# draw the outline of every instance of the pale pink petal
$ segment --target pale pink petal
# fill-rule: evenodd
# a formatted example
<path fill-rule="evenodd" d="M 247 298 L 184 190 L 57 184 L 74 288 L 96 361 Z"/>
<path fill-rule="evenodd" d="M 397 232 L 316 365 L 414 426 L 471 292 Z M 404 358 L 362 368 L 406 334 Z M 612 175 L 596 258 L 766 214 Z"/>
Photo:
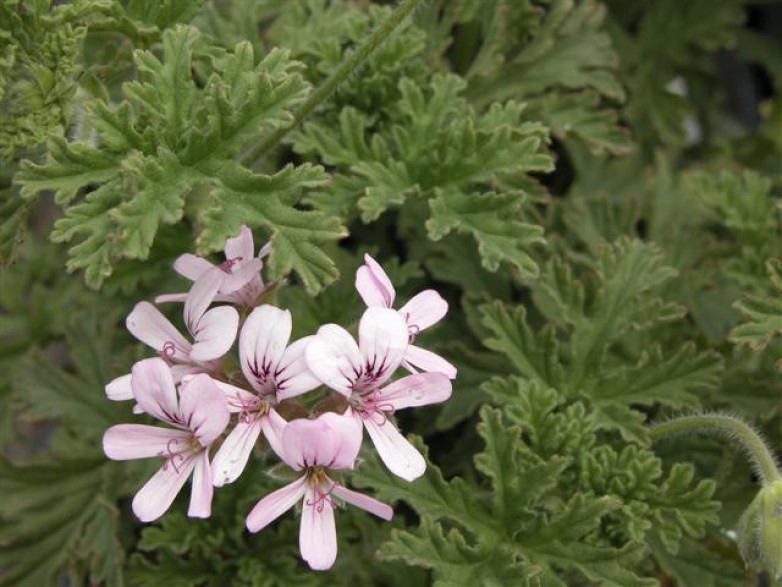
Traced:
<path fill-rule="evenodd" d="M 199 455 L 196 457 L 191 491 L 191 495 L 188 512 L 188 517 L 203 518 L 208 518 L 211 514 L 211 504 L 213 495 L 212 472 L 209 461 L 207 451 L 201 451 Z"/>
<path fill-rule="evenodd" d="M 131 382 L 134 397 L 143 410 L 145 412 L 160 420 L 179 425 L 179 411 L 175 386 L 171 371 L 168 365 L 161 358 L 151 358 L 139 361 L 132 367 Z"/>
<path fill-rule="evenodd" d="M 122 401 L 133 399 L 133 393 L 131 383 L 131 374 L 127 374 L 114 379 L 105 386 L 105 392 L 109 400 Z"/>
<path fill-rule="evenodd" d="M 243 261 L 248 261 L 254 257 L 254 242 L 252 232 L 246 225 L 242 225 L 237 236 L 227 239 L 224 248 L 225 256 L 226 260 L 240 259 Z"/>
<path fill-rule="evenodd" d="M 255 258 L 250 258 L 249 260 L 236 263 L 233 267 L 231 272 L 225 275 L 225 278 L 219 290 L 221 294 L 230 294 L 239 290 L 250 282 L 255 277 L 259 274 L 263 266 L 262 260 Z"/>
<path fill-rule="evenodd" d="M 133 512 L 143 522 L 151 522 L 158 518 L 166 512 L 189 477 L 195 465 L 197 454 L 189 451 L 167 461 L 136 494 L 132 503 Z"/>
<path fill-rule="evenodd" d="M 267 241 L 260 249 L 257 257 L 262 259 L 269 255 L 271 251 L 271 241 Z"/>
<path fill-rule="evenodd" d="M 390 377 L 401 363 L 408 344 L 409 337 L 406 323 L 400 314 L 393 310 L 385 308 L 368 308 L 364 313 L 359 324 L 359 345 L 365 364 L 372 375 L 372 379 L 375 385 L 379 385 Z"/>
<path fill-rule="evenodd" d="M 223 442 L 220 448 L 214 456 L 212 464 L 214 485 L 218 487 L 231 483 L 237 479 L 243 471 L 256 444 L 261 431 L 261 418 L 252 416 L 246 421 L 240 420 Z"/>
<path fill-rule="evenodd" d="M 300 526 L 299 543 L 301 556 L 313 570 L 325 570 L 330 568 L 336 560 L 337 550 L 337 544 L 334 514 L 334 508 L 329 501 L 319 496 L 313 487 L 308 486 L 304 498 Z"/>
<path fill-rule="evenodd" d="M 228 411 L 231 413 L 248 412 L 257 409 L 260 399 L 256 394 L 245 390 L 238 387 L 218 380 L 214 380 L 215 383 L 225 395 L 227 401 Z"/>
<path fill-rule="evenodd" d="M 210 373 L 214 371 L 216 366 L 213 362 L 205 362 L 201 363 L 194 363 L 174 364 L 170 366 L 171 372 L 175 383 L 185 382 L 188 379 L 196 375 L 204 373 Z"/>
<path fill-rule="evenodd" d="M 130 333 L 139 340 L 159 352 L 163 351 L 165 346 L 167 354 L 172 358 L 183 361 L 188 359 L 191 345 L 159 310 L 149 302 L 143 301 L 136 304 L 133 310 L 126 319 L 126 326 Z"/>
<path fill-rule="evenodd" d="M 321 381 L 314 376 L 307 365 L 305 354 L 306 349 L 315 336 L 307 336 L 296 341 L 286 348 L 277 366 L 277 372 L 275 380 L 277 389 L 277 399 L 280 401 L 301 395 L 321 385 Z"/>
<path fill-rule="evenodd" d="M 188 253 L 186 253 L 177 258 L 174 264 L 174 270 L 182 276 L 192 281 L 196 281 L 200 277 L 207 271 L 215 266 L 212 263 L 201 257 Z"/>
<path fill-rule="evenodd" d="M 110 427 L 103 435 L 103 450 L 107 457 L 114 460 L 131 460 L 149 458 L 160 456 L 165 458 L 174 454 L 189 450 L 189 440 L 191 435 L 188 431 L 144 425 L 132 424 L 121 424 Z"/>
<path fill-rule="evenodd" d="M 355 286 L 358 292 L 368 307 L 382 307 L 391 308 L 395 298 L 395 290 L 387 275 L 380 265 L 369 254 L 364 255 L 365 264 L 358 268 L 356 273 Z"/>
<path fill-rule="evenodd" d="M 283 459 L 288 465 L 297 470 L 301 470 L 307 467 L 316 466 L 326 466 L 334 460 L 340 443 L 339 435 L 321 417 L 315 420 L 303 419 L 296 419 L 287 423 L 282 432 L 282 447 Z"/>
<path fill-rule="evenodd" d="M 451 396 L 452 386 L 450 379 L 443 373 L 419 373 L 404 377 L 391 383 L 382 389 L 375 392 L 371 399 L 378 409 L 389 411 L 411 407 L 428 405 L 443 402 Z"/>
<path fill-rule="evenodd" d="M 273 408 L 269 408 L 268 414 L 261 418 L 261 425 L 267 442 L 272 449 L 281 459 L 285 460 L 283 456 L 282 437 L 283 431 L 287 424 L 284 418 Z"/>
<path fill-rule="evenodd" d="M 188 379 L 180 388 L 180 412 L 183 425 L 187 426 L 202 446 L 207 447 L 224 431 L 228 424 L 230 418 L 225 395 L 217 385 L 208 375 L 200 374 Z"/>
<path fill-rule="evenodd" d="M 220 306 L 206 312 L 199 321 L 193 334 L 195 339 L 190 354 L 191 359 L 195 361 L 206 361 L 219 358 L 229 351 L 236 337 L 239 321 L 239 314 L 232 306 Z"/>
<path fill-rule="evenodd" d="M 333 495 L 374 515 L 389 522 L 393 516 L 393 509 L 388 505 L 384 503 L 365 495 L 351 490 L 338 484 L 335 484 L 332 491 Z"/>
<path fill-rule="evenodd" d="M 380 422 L 375 420 L 380 418 L 377 413 L 362 420 L 370 436 L 381 459 L 389 470 L 394 474 L 408 481 L 412 481 L 420 476 L 425 472 L 426 464 L 424 458 L 417 449 L 404 438 L 392 422 L 384 417 Z"/>
<path fill-rule="evenodd" d="M 202 275 L 196 280 L 188 293 L 184 308 L 184 315 L 185 323 L 189 331 L 193 335 L 197 331 L 197 327 L 202 317 L 214 299 L 227 274 L 219 267 L 213 267 Z"/>
<path fill-rule="evenodd" d="M 274 375 L 278 364 L 287 346 L 292 328 L 291 315 L 289 311 L 280 309 L 270 305 L 264 305 L 255 309 L 246 320 L 241 330 L 239 345 L 240 362 L 243 373 L 254 389 L 265 395 L 274 391 Z"/>
<path fill-rule="evenodd" d="M 414 327 L 416 333 L 429 327 L 438 322 L 444 317 L 448 310 L 448 303 L 434 290 L 430 289 L 419 293 L 407 302 L 399 311 L 405 318 L 409 326 Z"/>
<path fill-rule="evenodd" d="M 353 469 L 357 457 L 362 443 L 363 435 L 361 421 L 355 418 L 352 410 L 349 406 L 342 415 L 330 411 L 319 416 L 318 420 L 327 424 L 336 440 L 333 458 L 323 465 L 335 470 L 346 469 Z"/>
<path fill-rule="evenodd" d="M 172 294 L 164 294 L 156 296 L 154 301 L 156 305 L 157 304 L 177 302 L 185 302 L 187 297 L 187 293 L 174 293 Z"/>
<path fill-rule="evenodd" d="M 307 485 L 307 476 L 302 476 L 301 478 L 286 486 L 273 492 L 262 499 L 258 502 L 248 515 L 246 519 L 246 527 L 251 532 L 258 532 L 290 509 L 304 496 Z"/>
<path fill-rule="evenodd" d="M 455 379 L 457 372 L 456 367 L 440 356 L 430 351 L 414 345 L 408 345 L 407 349 L 404 356 L 404 362 L 408 364 L 404 366 L 414 373 L 415 369 L 409 367 L 411 366 L 427 372 L 440 373 L 444 374 L 450 379 Z"/>
<path fill-rule="evenodd" d="M 363 373 L 364 367 L 364 361 L 358 346 L 350 334 L 342 328 L 334 324 L 328 324 L 320 327 L 317 334 L 307 346 L 305 353 L 306 363 L 313 375 L 325 385 L 349 397 L 352 392 L 353 385 Z"/>

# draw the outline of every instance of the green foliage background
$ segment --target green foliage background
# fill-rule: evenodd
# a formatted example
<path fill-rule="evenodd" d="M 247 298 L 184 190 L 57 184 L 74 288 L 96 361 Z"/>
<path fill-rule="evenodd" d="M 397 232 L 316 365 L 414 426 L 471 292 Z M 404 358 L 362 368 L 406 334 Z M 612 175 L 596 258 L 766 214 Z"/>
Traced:
<path fill-rule="evenodd" d="M 389 16 L 394 6 L 362 0 L 221 1 L 5 0 L 0 1 L 0 341 L 0 580 L 5 585 L 46 586 L 68 577 L 73 585 L 532 585 L 670 585 L 709 587 L 761 584 L 762 570 L 744 568 L 730 531 L 758 488 L 739 450 L 724 441 L 688 436 L 650 446 L 648 425 L 676 413 L 712 409 L 733 412 L 756 424 L 776 449 L 782 448 L 782 231 L 782 44 L 746 26 L 750 0 L 427 0 L 296 127 L 301 107 Z M 350 482 L 398 506 L 390 525 L 348 509 L 338 514 L 340 556 L 334 570 L 316 575 L 299 562 L 294 518 L 250 537 L 242 520 L 257 498 L 279 485 L 263 471 L 275 461 L 261 452 L 241 480 L 216 492 L 213 518 L 189 521 L 180 502 L 159 523 L 143 528 L 131 515 L 128 501 L 154 464 L 108 462 L 99 440 L 105 428 L 129 418 L 129 408 L 105 400 L 102 386 L 145 352 L 122 327 L 134 302 L 182 287 L 169 267 L 182 252 L 212 253 L 244 223 L 273 242 L 266 277 L 287 280 L 277 302 L 293 311 L 296 334 L 309 334 L 323 322 L 354 323 L 361 311 L 351 278 L 366 250 L 387 265 L 402 297 L 435 286 L 450 302 L 449 318 L 424 340 L 460 368 L 449 403 L 399 417 L 430 448 L 427 474 L 411 485 L 391 477 L 368 452 Z M 772 86 L 751 130 L 737 123 L 717 54 L 756 65 Z"/>

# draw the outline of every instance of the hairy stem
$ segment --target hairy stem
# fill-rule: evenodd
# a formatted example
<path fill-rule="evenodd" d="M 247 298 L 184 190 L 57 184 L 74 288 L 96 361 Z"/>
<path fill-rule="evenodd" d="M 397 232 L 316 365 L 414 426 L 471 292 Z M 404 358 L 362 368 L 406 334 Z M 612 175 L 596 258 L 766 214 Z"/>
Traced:
<path fill-rule="evenodd" d="M 377 27 L 365 41 L 312 93 L 310 97 L 293 112 L 293 120 L 288 124 L 282 126 L 265 136 L 242 156 L 242 163 L 246 164 L 256 160 L 279 142 L 288 132 L 294 128 L 303 120 L 322 102 L 327 98 L 351 75 L 358 71 L 368 58 L 405 19 L 413 10 L 421 0 L 402 0 L 387 19 Z"/>
<path fill-rule="evenodd" d="M 737 441 L 744 449 L 751 459 L 761 477 L 764 486 L 781 479 L 782 475 L 778 468 L 773 454 L 759 434 L 751 427 L 737 418 L 722 414 L 706 414 L 698 415 L 682 416 L 650 427 L 650 436 L 653 442 L 669 436 L 686 433 L 717 433 Z"/>

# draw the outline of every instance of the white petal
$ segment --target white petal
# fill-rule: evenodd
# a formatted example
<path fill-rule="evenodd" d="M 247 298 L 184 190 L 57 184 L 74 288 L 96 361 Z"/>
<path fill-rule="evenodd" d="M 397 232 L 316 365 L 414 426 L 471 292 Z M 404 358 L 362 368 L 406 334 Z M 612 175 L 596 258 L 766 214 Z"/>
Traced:
<path fill-rule="evenodd" d="M 335 484 L 332 491 L 333 495 L 349 503 L 367 511 L 380 518 L 389 521 L 393 518 L 393 509 L 388 505 L 363 494 L 351 490 L 338 484 Z"/>
<path fill-rule="evenodd" d="M 234 413 L 253 411 L 258 407 L 260 399 L 256 394 L 242 389 L 236 386 L 218 380 L 214 380 L 215 384 L 221 389 L 226 398 L 229 412 Z"/>
<path fill-rule="evenodd" d="M 126 319 L 126 326 L 129 332 L 140 341 L 160 352 L 164 350 L 173 358 L 184 361 L 188 358 L 191 345 L 156 307 L 148 302 L 143 301 L 136 304 L 133 310 Z"/>
<path fill-rule="evenodd" d="M 457 372 L 456 367 L 435 353 L 414 345 L 408 345 L 407 349 L 404 356 L 404 362 L 408 364 L 404 366 L 413 372 L 416 370 L 410 368 L 411 365 L 423 371 L 432 372 L 443 373 L 450 379 L 455 379 Z"/>
<path fill-rule="evenodd" d="M 299 542 L 301 556 L 313 570 L 325 570 L 330 568 L 336 560 L 337 550 L 337 542 L 333 507 L 329 499 L 320 499 L 312 486 L 307 486 L 302 509 Z"/>
<path fill-rule="evenodd" d="M 184 315 L 185 323 L 191 335 L 195 334 L 198 325 L 202 317 L 214 299 L 226 275 L 224 271 L 218 267 L 213 267 L 202 275 L 196 280 L 188 293 L 184 308 Z"/>
<path fill-rule="evenodd" d="M 419 293 L 407 302 L 399 311 L 405 318 L 409 326 L 414 327 L 416 333 L 429 327 L 441 320 L 448 311 L 448 304 L 436 291 L 430 289 Z"/>
<path fill-rule="evenodd" d="M 262 393 L 268 393 L 273 386 L 274 373 L 289 341 L 292 325 L 290 312 L 268 305 L 264 305 L 255 309 L 245 321 L 240 335 L 239 350 L 241 366 L 243 373 L 254 389 Z"/>
<path fill-rule="evenodd" d="M 240 420 L 223 442 L 220 448 L 214 456 L 212 464 L 214 485 L 218 487 L 231 483 L 237 479 L 243 471 L 256 444 L 261 431 L 261 423 L 259 418 L 251 416 L 248 421 Z"/>
<path fill-rule="evenodd" d="M 359 324 L 359 345 L 367 370 L 372 374 L 375 385 L 379 385 L 390 377 L 400 365 L 407 347 L 409 338 L 407 325 L 401 315 L 394 310 L 383 308 L 368 308 L 364 313 Z"/>
<path fill-rule="evenodd" d="M 258 532 L 293 507 L 304 495 L 307 482 L 307 477 L 303 475 L 300 479 L 282 488 L 277 490 L 266 496 L 257 503 L 247 517 L 246 522 L 247 529 L 251 532 Z"/>
<path fill-rule="evenodd" d="M 170 368 L 161 358 L 152 358 L 139 361 L 133 366 L 131 376 L 131 384 L 134 397 L 143 410 L 145 412 L 160 420 L 179 425 L 179 410 L 173 377 Z"/>
<path fill-rule="evenodd" d="M 428 405 L 443 402 L 451 396 L 452 386 L 450 379 L 443 373 L 419 373 L 396 380 L 374 394 L 371 399 L 379 409 L 386 411 Z"/>
<path fill-rule="evenodd" d="M 237 236 L 227 239 L 225 244 L 224 251 L 226 260 L 240 259 L 246 261 L 254 257 L 254 242 L 252 232 L 246 225 L 242 225 Z"/>
<path fill-rule="evenodd" d="M 408 481 L 412 481 L 420 476 L 425 472 L 426 464 L 423 457 L 416 448 L 407 441 L 390 421 L 384 418 L 380 422 L 374 419 L 379 417 L 378 413 L 363 419 L 364 424 L 370 436 L 381 459 L 389 470 L 394 474 Z"/>
<path fill-rule="evenodd" d="M 212 472 L 209 461 L 207 451 L 201 451 L 198 457 L 196 457 L 191 492 L 191 497 L 188 512 L 188 517 L 207 518 L 211 515 L 211 504 L 213 495 Z"/>
<path fill-rule="evenodd" d="M 320 386 L 321 382 L 316 378 L 307 365 L 305 353 L 307 347 L 315 336 L 308 336 L 298 340 L 287 347 L 278 364 L 275 379 L 277 390 L 277 399 L 280 401 L 298 396 Z"/>
<path fill-rule="evenodd" d="M 107 457 L 114 460 L 131 460 L 158 457 L 167 458 L 175 454 L 188 451 L 191 435 L 188 431 L 144 425 L 130 424 L 121 424 L 110 427 L 103 435 L 103 450 Z"/>
<path fill-rule="evenodd" d="M 156 296 L 154 301 L 156 305 L 157 304 L 177 302 L 185 302 L 187 297 L 187 293 L 173 293 L 171 294 L 164 294 Z"/>
<path fill-rule="evenodd" d="M 227 306 L 222 306 L 211 309 L 204 314 L 199 322 L 193 335 L 195 340 L 190 353 L 190 358 L 195 361 L 205 361 L 217 359 L 229 351 L 236 337 L 239 321 L 239 315 L 233 307 Z"/>
<path fill-rule="evenodd" d="M 105 392 L 109 400 L 122 401 L 129 400 L 134 398 L 131 383 L 131 374 L 127 374 L 114 379 L 105 386 Z"/>
<path fill-rule="evenodd" d="M 293 420 L 287 423 L 282 432 L 282 446 L 283 460 L 290 466 L 296 470 L 302 470 L 308 467 L 317 466 L 328 466 L 335 458 L 341 442 L 340 435 L 322 417 L 312 420 L 304 418 Z"/>
<path fill-rule="evenodd" d="M 363 373 L 363 358 L 359 349 L 352 337 L 347 331 L 335 324 L 328 324 L 321 327 L 307 346 L 305 353 L 306 362 L 311 372 L 325 385 L 349 397 L 352 392 L 353 385 Z"/>
<path fill-rule="evenodd" d="M 274 408 L 270 408 L 265 417 L 261 417 L 261 424 L 266 441 L 272 449 L 281 459 L 285 460 L 283 456 L 282 435 L 287 423 Z"/>
<path fill-rule="evenodd" d="M 180 388 L 180 411 L 183 425 L 187 426 L 202 446 L 207 447 L 219 437 L 227 426 L 230 417 L 224 393 L 208 375 L 200 374 L 189 378 Z"/>
<path fill-rule="evenodd" d="M 327 461 L 320 463 L 334 470 L 353 469 L 357 457 L 360 450 L 363 438 L 363 432 L 360 419 L 355 418 L 352 410 L 349 406 L 342 415 L 331 412 L 324 413 L 317 418 L 328 425 L 336 440 L 333 456 Z"/>
<path fill-rule="evenodd" d="M 197 453 L 189 452 L 168 460 L 149 480 L 136 494 L 132 503 L 132 508 L 136 516 L 143 522 L 150 522 L 158 518 L 168 510 L 195 466 Z"/>
<path fill-rule="evenodd" d="M 392 307 L 395 297 L 395 290 L 387 275 L 380 265 L 370 255 L 364 255 L 365 264 L 359 267 L 356 273 L 355 282 L 355 286 L 358 292 L 368 307 L 384 307 L 388 308 Z"/>
<path fill-rule="evenodd" d="M 239 262 L 234 264 L 230 272 L 226 274 L 219 291 L 224 295 L 233 293 L 239 290 L 248 284 L 254 278 L 258 276 L 263 266 L 263 262 L 257 258 L 251 258 L 248 260 Z"/>
<path fill-rule="evenodd" d="M 177 258 L 174 264 L 174 269 L 177 273 L 190 280 L 195 281 L 207 271 L 215 266 L 205 259 L 201 257 L 192 254 L 186 253 Z"/>

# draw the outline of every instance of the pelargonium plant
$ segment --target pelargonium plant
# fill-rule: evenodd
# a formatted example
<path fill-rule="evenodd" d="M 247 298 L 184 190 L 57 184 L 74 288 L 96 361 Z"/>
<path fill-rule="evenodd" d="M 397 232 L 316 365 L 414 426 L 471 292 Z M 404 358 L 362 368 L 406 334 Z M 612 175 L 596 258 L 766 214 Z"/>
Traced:
<path fill-rule="evenodd" d="M 118 424 L 106 431 L 102 442 L 107 457 L 116 460 L 159 458 L 164 463 L 133 497 L 133 512 L 143 522 L 151 522 L 165 514 L 191 475 L 192 487 L 188 517 L 210 517 L 213 489 L 235 481 L 241 474 L 260 474 L 249 461 L 262 433 L 266 444 L 289 468 L 304 473 L 298 480 L 262 498 L 247 515 L 246 527 L 256 533 L 301 501 L 302 507 L 299 543 L 302 558 L 315 570 L 329 569 L 337 557 L 337 541 L 333 509 L 347 502 L 389 521 L 393 514 L 391 507 L 331 480 L 328 471 L 352 471 L 359 456 L 365 427 L 387 469 L 408 482 L 425 474 L 425 458 L 400 432 L 392 420 L 397 409 L 441 403 L 450 397 L 456 369 L 443 358 L 412 344 L 419 331 L 444 318 L 448 305 L 433 289 L 421 292 L 398 311 L 392 309 L 394 287 L 380 265 L 369 256 L 356 273 L 356 287 L 368 305 L 358 324 L 358 345 L 348 331 L 335 324 L 323 324 L 316 332 L 291 343 L 292 313 L 268 304 L 254 305 L 263 291 L 261 256 L 255 258 L 252 233 L 243 225 L 239 235 L 225 242 L 226 263 L 215 265 L 193 254 L 184 254 L 173 264 L 176 272 L 194 282 L 187 293 L 158 295 L 156 302 L 184 302 L 184 323 L 193 340 L 190 344 L 153 304 L 139 302 L 126 320 L 128 331 L 158 352 L 158 357 L 137 361 L 130 375 L 113 380 L 105 388 L 109 400 L 136 400 L 135 413 L 149 415 L 173 427 L 163 428 L 141 424 Z M 240 372 L 227 372 L 227 357 L 238 335 Z M 302 414 L 287 421 L 279 411 Z M 225 435 L 232 414 L 236 414 L 232 430 Z M 401 366 L 414 374 L 397 377 Z M 244 320 L 230 304 L 242 307 Z M 336 391 L 340 401 L 329 401 Z M 322 396 L 314 404 L 309 396 Z"/>

